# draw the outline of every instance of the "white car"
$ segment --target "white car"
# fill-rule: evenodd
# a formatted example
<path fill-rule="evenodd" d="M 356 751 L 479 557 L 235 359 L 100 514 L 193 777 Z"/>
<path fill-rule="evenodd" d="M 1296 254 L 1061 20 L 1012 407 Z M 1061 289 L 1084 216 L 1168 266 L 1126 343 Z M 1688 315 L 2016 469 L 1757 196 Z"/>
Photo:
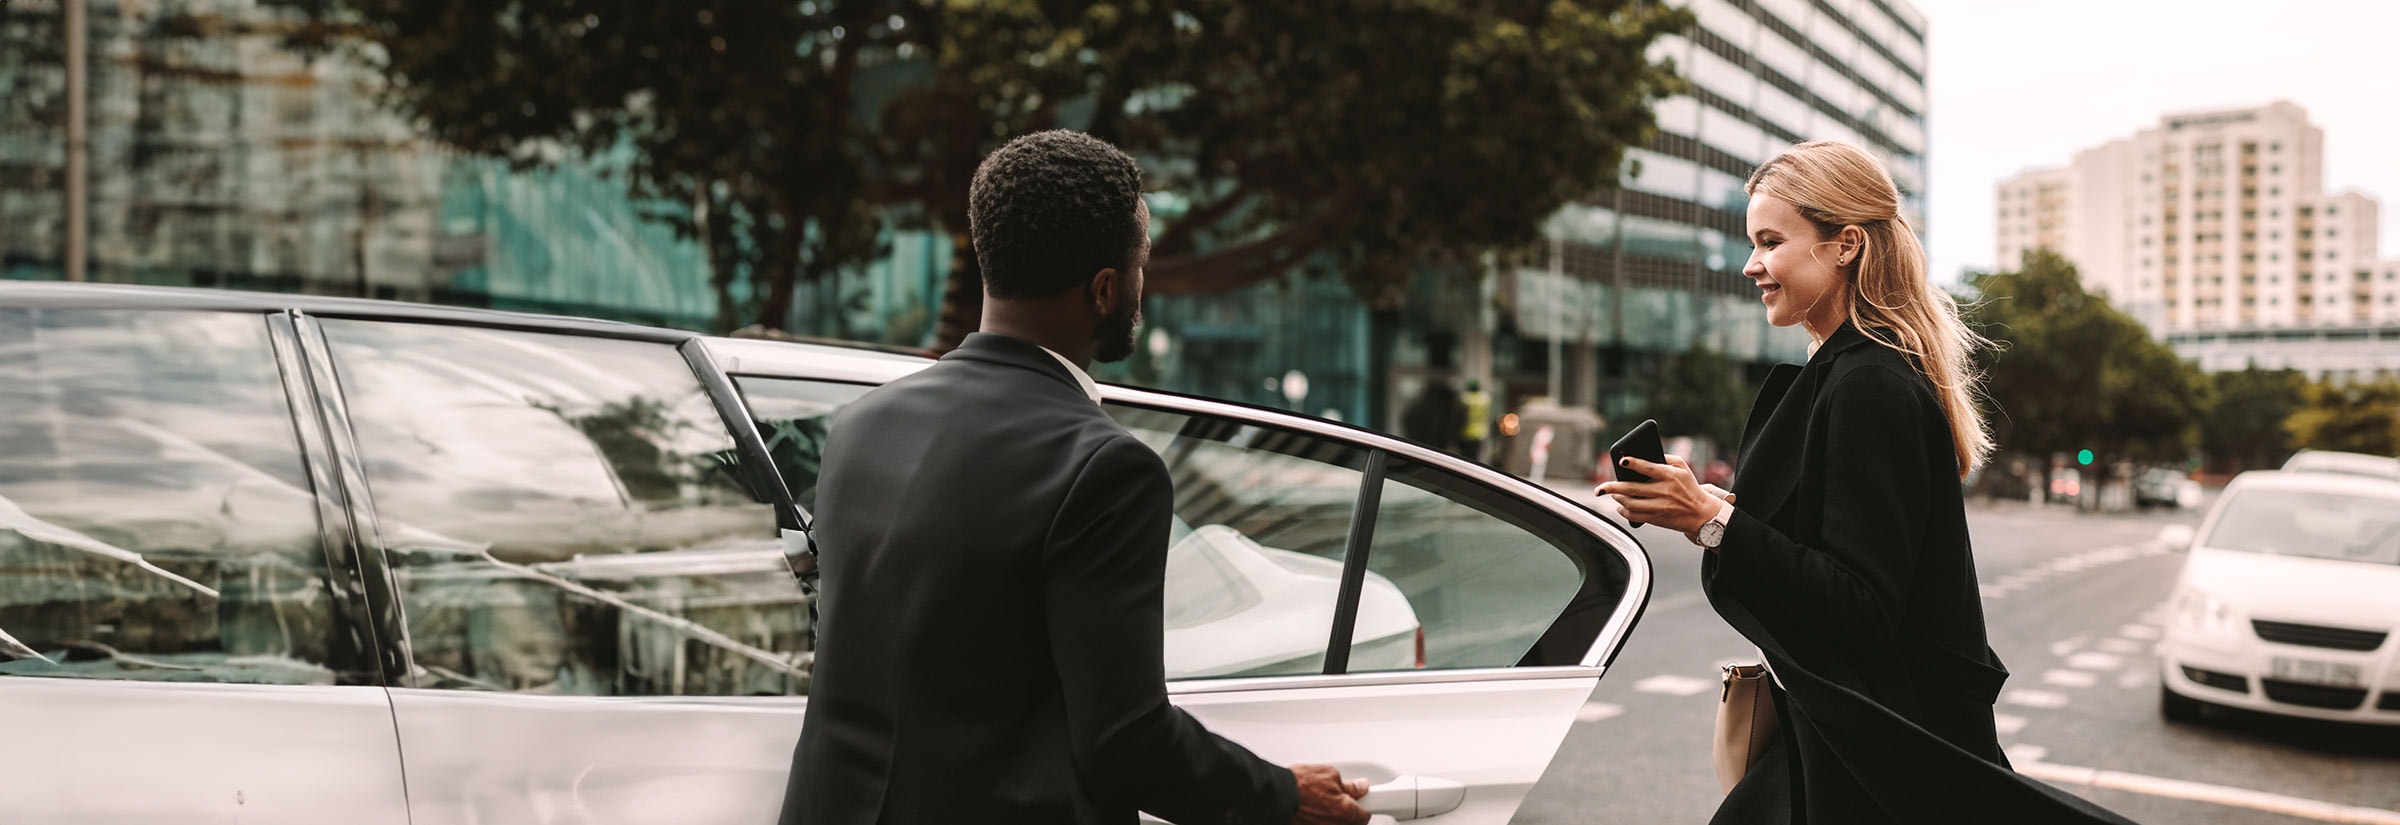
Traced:
<path fill-rule="evenodd" d="M 288 295 L 0 281 L 0 627 L 0 702 L 22 747 L 0 749 L 8 822 L 431 825 L 537 822 L 767 825 L 774 821 L 807 702 L 814 643 L 807 596 L 785 562 L 813 503 L 818 458 L 837 409 L 930 360 L 799 342 L 737 339 L 587 320 Z M 1272 761 L 1334 764 L 1375 784 L 1368 807 L 1402 821 L 1502 825 L 1541 776 L 1650 594 L 1650 566 L 1638 542 L 1593 511 L 1521 479 L 1379 433 L 1274 410 L 1107 385 L 1104 408 L 1158 454 L 1174 477 L 1176 527 L 1167 554 L 1165 656 L 1171 701 Z M 944 679 L 994 678 L 928 663 Z"/>
<path fill-rule="evenodd" d="M 2306 718 L 2400 726 L 2400 482 L 2355 475 L 2261 471 L 2241 474 L 2230 483 L 2198 531 L 2171 601 L 2172 616 L 2162 649 L 2162 714 L 2171 720 L 2189 721 L 2207 704 Z M 2162 537 L 2173 545 L 2191 537 L 2173 526 Z"/>
<path fill-rule="evenodd" d="M 2286 461 L 2281 469 L 2289 471 L 2327 472 L 2370 476 L 2400 481 L 2400 458 L 2350 452 L 2315 450 L 2300 450 Z"/>

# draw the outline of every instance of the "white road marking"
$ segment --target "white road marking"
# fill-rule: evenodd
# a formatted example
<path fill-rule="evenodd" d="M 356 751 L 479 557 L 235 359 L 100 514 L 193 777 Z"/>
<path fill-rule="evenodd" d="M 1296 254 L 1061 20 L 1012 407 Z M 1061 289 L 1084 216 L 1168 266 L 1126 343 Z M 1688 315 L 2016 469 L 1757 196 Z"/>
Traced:
<path fill-rule="evenodd" d="M 2041 679 L 2046 684 L 2080 688 L 2094 686 L 2098 680 L 2097 675 L 2086 671 L 2059 669 L 2045 671 Z"/>
<path fill-rule="evenodd" d="M 2124 638 L 2113 637 L 2108 639 L 2101 640 L 2097 645 L 2098 649 L 2105 652 L 2117 654 L 2137 654 L 2142 652 L 2146 647 L 2138 641 Z"/>
<path fill-rule="evenodd" d="M 2011 591 L 2007 589 L 1993 585 L 1980 585 L 1979 589 L 1982 597 L 1988 599 L 1996 599 L 2005 598 Z"/>
<path fill-rule="evenodd" d="M 1633 682 L 1632 689 L 1639 692 L 1684 696 L 1691 696 L 1719 688 L 1721 680 L 1710 680 L 1670 674 L 1662 674 Z"/>
<path fill-rule="evenodd" d="M 2050 655 L 2064 657 L 2080 649 L 2087 640 L 2085 636 L 2078 636 L 2069 639 L 2058 641 L 2049 646 Z"/>
<path fill-rule="evenodd" d="M 2004 713 L 1994 713 L 1994 719 L 1997 733 L 2003 736 L 2013 735 L 2021 731 L 2029 722 L 2028 718 Z"/>
<path fill-rule="evenodd" d="M 2020 743 L 2004 747 L 2004 752 L 2008 757 L 2011 763 L 2018 766 L 2021 774 L 2025 765 L 2036 764 L 2048 753 L 2047 748 L 2035 745 Z"/>
<path fill-rule="evenodd" d="M 2071 700 L 2067 694 L 2051 691 L 2031 689 L 2015 689 L 2007 692 L 2000 698 L 2003 703 L 2021 705 L 2030 707 L 2054 709 L 2066 706 Z"/>
<path fill-rule="evenodd" d="M 2126 624 L 2119 629 L 2119 635 L 2130 639 L 2143 640 L 2156 640 L 2162 637 L 2162 631 L 2157 627 L 2144 624 Z"/>
<path fill-rule="evenodd" d="M 2019 760 L 2013 747 L 2008 751 L 2019 773 L 2056 784 L 2120 790 L 2140 794 L 2244 808 L 2318 821 L 2364 825 L 2400 825 L 2400 812 L 2345 805 L 2239 788 L 2082 767 L 2042 763 L 2038 758 Z"/>
<path fill-rule="evenodd" d="M 2068 657 L 2067 662 L 2069 667 L 2087 670 L 2107 671 L 2120 669 L 2124 664 L 2122 657 L 2108 653 L 2092 652 L 2081 652 Z"/>
<path fill-rule="evenodd" d="M 1577 711 L 1576 716 L 1578 722 L 1587 723 L 1595 723 L 1622 715 L 1625 709 L 1622 705 L 1598 702 L 1588 702 Z"/>
<path fill-rule="evenodd" d="M 2142 687 L 2150 683 L 2152 677 L 2150 671 L 2137 669 L 2121 674 L 2117 681 L 2117 685 L 2121 688 L 2130 689 Z"/>

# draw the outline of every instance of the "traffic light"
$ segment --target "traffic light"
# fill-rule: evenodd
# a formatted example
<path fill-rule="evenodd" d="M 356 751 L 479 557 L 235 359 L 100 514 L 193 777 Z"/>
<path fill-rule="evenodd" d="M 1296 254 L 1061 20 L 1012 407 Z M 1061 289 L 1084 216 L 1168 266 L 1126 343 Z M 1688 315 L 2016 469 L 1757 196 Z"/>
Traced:
<path fill-rule="evenodd" d="M 2089 449 L 2083 449 L 2078 451 L 2077 458 L 2079 465 L 2087 466 L 2091 465 L 2094 459 L 2094 453 Z"/>

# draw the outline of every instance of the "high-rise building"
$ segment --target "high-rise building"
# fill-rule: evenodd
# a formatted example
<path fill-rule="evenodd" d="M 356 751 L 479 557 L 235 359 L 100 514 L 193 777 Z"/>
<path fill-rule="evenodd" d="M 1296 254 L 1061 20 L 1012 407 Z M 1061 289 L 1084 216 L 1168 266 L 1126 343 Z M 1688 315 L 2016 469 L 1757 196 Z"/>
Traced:
<path fill-rule="evenodd" d="M 1922 232 L 1926 189 L 1926 19 L 1905 0 L 1690 0 L 1697 26 L 1654 44 L 1650 57 L 1672 59 L 1692 89 L 1656 105 L 1658 134 L 1647 146 L 1629 151 L 1622 189 L 1558 213 L 1549 228 L 1557 260 L 1510 273 L 1501 280 L 1491 371 L 1513 387 L 1544 390 L 1548 342 L 1559 340 L 1559 400 L 1618 419 L 1641 412 L 1663 364 L 1698 346 L 1725 354 L 1757 380 L 1773 362 L 1805 359 L 1807 339 L 1802 330 L 1770 328 L 1753 282 L 1740 274 L 1749 254 L 1743 186 L 1753 170 L 1795 143 L 1825 139 L 1854 143 L 1882 161 L 1903 195 L 1902 213 Z M 1464 372 L 1479 372 L 1478 355 L 1471 344 L 1461 358 Z M 1464 327 L 1464 318 L 1435 320 L 1436 327 Z"/>
<path fill-rule="evenodd" d="M 2361 192 L 2323 192 L 2323 133 L 2295 103 L 2276 102 L 2268 106 L 2167 116 L 2157 126 L 2078 154 L 2069 166 L 2031 171 L 1998 184 L 1996 209 L 1998 265 L 2012 268 L 2029 249 L 2050 248 L 2075 264 L 2089 288 L 2102 293 L 2187 357 L 2214 371 L 2254 365 L 2342 377 L 2368 377 L 2400 369 L 2400 261 L 2378 261 L 2377 201 Z"/>

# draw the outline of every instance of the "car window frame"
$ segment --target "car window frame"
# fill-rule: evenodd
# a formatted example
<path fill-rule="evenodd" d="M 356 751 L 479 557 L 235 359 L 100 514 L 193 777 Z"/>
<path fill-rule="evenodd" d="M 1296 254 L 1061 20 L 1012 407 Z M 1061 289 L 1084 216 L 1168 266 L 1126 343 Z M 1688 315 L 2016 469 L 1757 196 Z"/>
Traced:
<path fill-rule="evenodd" d="M 415 658 L 395 570 L 389 559 L 362 453 L 358 446 L 332 349 L 319 319 L 472 329 L 629 341 L 671 346 L 703 390 L 730 435 L 753 498 L 773 509 L 778 530 L 788 532 L 806 530 L 811 518 L 796 504 L 769 460 L 766 445 L 750 419 L 748 409 L 701 334 L 666 329 L 536 317 L 465 318 L 400 312 L 342 311 L 309 312 L 286 309 L 293 325 L 300 368 L 305 369 L 316 415 L 325 423 L 329 464 L 354 543 L 358 586 L 374 633 L 385 687 L 435 690 L 433 686 L 418 683 L 413 666 Z M 801 697 L 778 696 L 728 697 L 600 697 L 612 700 L 642 698 L 677 701 L 695 700 L 779 702 Z M 592 697 L 509 694 L 534 699 L 588 699 Z M 797 595 L 802 589 L 796 577 L 789 582 Z"/>

